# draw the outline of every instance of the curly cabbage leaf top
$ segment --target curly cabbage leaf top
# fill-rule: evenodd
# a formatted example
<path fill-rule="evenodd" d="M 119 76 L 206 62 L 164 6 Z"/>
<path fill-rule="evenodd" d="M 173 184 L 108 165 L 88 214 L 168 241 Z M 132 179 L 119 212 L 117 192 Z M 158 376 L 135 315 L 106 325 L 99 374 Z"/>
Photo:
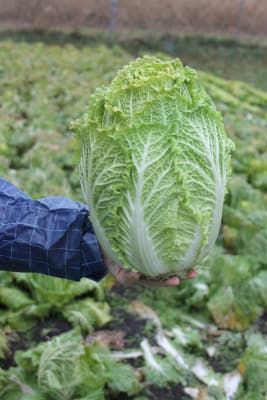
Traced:
<path fill-rule="evenodd" d="M 179 59 L 164 61 L 154 57 L 145 56 L 127 65 L 118 73 L 109 86 L 98 89 L 91 97 L 89 105 L 85 113 L 74 125 L 79 137 L 81 156 L 80 169 L 83 194 L 90 209 L 91 219 L 97 238 L 111 259 L 125 268 L 136 270 L 149 277 L 157 277 L 175 274 L 183 276 L 187 270 L 204 259 L 215 242 L 220 227 L 226 183 L 229 172 L 231 142 L 226 136 L 221 117 L 205 90 L 198 82 L 196 72 L 188 67 L 184 67 Z"/>

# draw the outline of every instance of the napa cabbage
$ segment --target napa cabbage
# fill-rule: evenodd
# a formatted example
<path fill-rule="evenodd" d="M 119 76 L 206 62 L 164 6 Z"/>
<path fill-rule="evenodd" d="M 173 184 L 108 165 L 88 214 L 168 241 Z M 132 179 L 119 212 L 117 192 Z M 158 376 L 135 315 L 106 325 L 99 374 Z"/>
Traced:
<path fill-rule="evenodd" d="M 183 276 L 187 270 L 199 263 L 205 258 L 215 243 L 220 228 L 225 190 L 230 168 L 230 152 L 233 144 L 226 136 L 221 116 L 198 80 L 197 73 L 189 67 L 184 67 L 179 59 L 163 60 L 153 57 L 145 56 L 130 63 L 120 70 L 109 86 L 99 88 L 91 95 L 89 105 L 81 118 L 74 122 L 80 149 L 80 175 L 83 194 L 90 210 L 90 218 L 98 240 L 110 258 L 124 268 L 138 271 L 151 278 L 176 274 Z"/>

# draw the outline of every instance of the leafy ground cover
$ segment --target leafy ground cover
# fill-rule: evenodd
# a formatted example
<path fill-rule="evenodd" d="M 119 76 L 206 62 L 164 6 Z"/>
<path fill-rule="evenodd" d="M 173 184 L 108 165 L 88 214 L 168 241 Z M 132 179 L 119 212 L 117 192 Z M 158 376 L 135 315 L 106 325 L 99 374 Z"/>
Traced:
<path fill-rule="evenodd" d="M 0 41 L 5 41 L 11 39 L 17 43 L 44 43 L 48 46 L 67 46 L 71 44 L 77 48 L 89 47 L 92 49 L 97 48 L 103 43 L 110 48 L 114 48 L 114 42 L 129 55 L 136 57 L 143 54 L 163 52 L 173 57 L 177 56 L 181 58 L 184 63 L 198 69 L 203 69 L 207 72 L 211 72 L 226 79 L 235 79 L 247 82 L 260 89 L 267 90 L 267 54 L 266 49 L 267 43 L 265 38 L 255 39 L 248 37 L 241 37 L 237 40 L 230 38 L 217 36 L 217 37 L 205 35 L 200 36 L 190 35 L 164 34 L 137 32 L 117 32 L 116 37 L 110 38 L 106 33 L 99 31 L 91 31 L 87 32 L 79 31 L 71 33 L 64 33 L 59 31 L 35 32 L 13 32 L 3 31 L 0 36 Z"/>
<path fill-rule="evenodd" d="M 223 114 L 226 127 L 236 146 L 233 156 L 233 174 L 225 203 L 222 226 L 216 247 L 210 258 L 199 270 L 199 278 L 191 282 L 182 282 L 179 288 L 149 290 L 117 287 L 108 277 L 99 285 L 86 280 L 76 283 L 43 276 L 0 272 L 0 398 L 6 400 L 19 399 L 73 399 L 77 400 L 128 399 L 206 399 L 265 400 L 267 396 L 266 376 L 267 370 L 267 195 L 267 93 L 241 81 L 225 81 L 220 67 L 226 59 L 214 59 L 207 69 L 214 70 L 216 76 L 207 72 L 203 54 L 193 60 L 201 66 L 200 79 Z M 29 43 L 6 40 L 0 42 L 0 174 L 20 187 L 35 198 L 53 195 L 61 195 L 82 201 L 75 163 L 70 121 L 80 115 L 86 104 L 89 94 L 95 87 L 110 80 L 118 68 L 133 57 L 121 47 L 96 43 L 79 47 L 64 43 L 64 46 L 35 42 Z M 243 47 L 241 59 L 251 60 L 255 68 L 243 62 L 239 77 L 260 86 L 255 75 L 262 77 L 266 73 L 261 51 Z M 158 52 L 160 47 L 149 50 Z"/>

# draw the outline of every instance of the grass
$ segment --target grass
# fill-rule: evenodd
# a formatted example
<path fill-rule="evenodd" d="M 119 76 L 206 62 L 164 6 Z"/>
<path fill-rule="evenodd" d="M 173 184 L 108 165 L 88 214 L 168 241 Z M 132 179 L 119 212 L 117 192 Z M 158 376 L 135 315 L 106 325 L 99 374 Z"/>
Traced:
<path fill-rule="evenodd" d="M 71 32 L 53 31 L 44 32 L 40 31 L 30 32 L 25 31 L 19 32 L 12 32 L 4 31 L 0 32 L 0 40 L 12 39 L 16 43 L 24 42 L 31 43 L 42 42 L 50 46 L 58 45 L 63 46 L 70 44 L 78 48 L 90 46 L 92 48 L 102 44 L 112 47 L 117 44 L 127 52 L 134 56 L 136 56 L 146 53 L 154 53 L 161 52 L 166 53 L 174 57 L 177 56 L 182 59 L 184 63 L 207 72 L 211 72 L 226 79 L 242 80 L 255 86 L 263 90 L 267 90 L 267 43 L 264 38 L 238 37 L 229 37 L 202 35 L 196 36 L 192 35 L 188 35 L 135 32 L 130 34 L 126 32 L 122 32 L 116 35 L 111 39 L 106 32 L 92 31 Z"/>

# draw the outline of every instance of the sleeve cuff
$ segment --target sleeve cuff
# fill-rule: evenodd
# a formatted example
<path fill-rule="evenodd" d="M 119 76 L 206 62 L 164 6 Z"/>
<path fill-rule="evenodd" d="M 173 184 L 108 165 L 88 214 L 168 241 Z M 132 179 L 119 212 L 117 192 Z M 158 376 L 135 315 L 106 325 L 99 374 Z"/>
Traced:
<path fill-rule="evenodd" d="M 100 250 L 98 242 L 92 228 L 91 223 L 87 221 L 85 229 L 86 232 L 83 234 L 81 244 L 81 274 L 80 278 L 86 277 L 87 278 L 98 282 L 108 273 L 107 268 L 103 260 Z"/>

